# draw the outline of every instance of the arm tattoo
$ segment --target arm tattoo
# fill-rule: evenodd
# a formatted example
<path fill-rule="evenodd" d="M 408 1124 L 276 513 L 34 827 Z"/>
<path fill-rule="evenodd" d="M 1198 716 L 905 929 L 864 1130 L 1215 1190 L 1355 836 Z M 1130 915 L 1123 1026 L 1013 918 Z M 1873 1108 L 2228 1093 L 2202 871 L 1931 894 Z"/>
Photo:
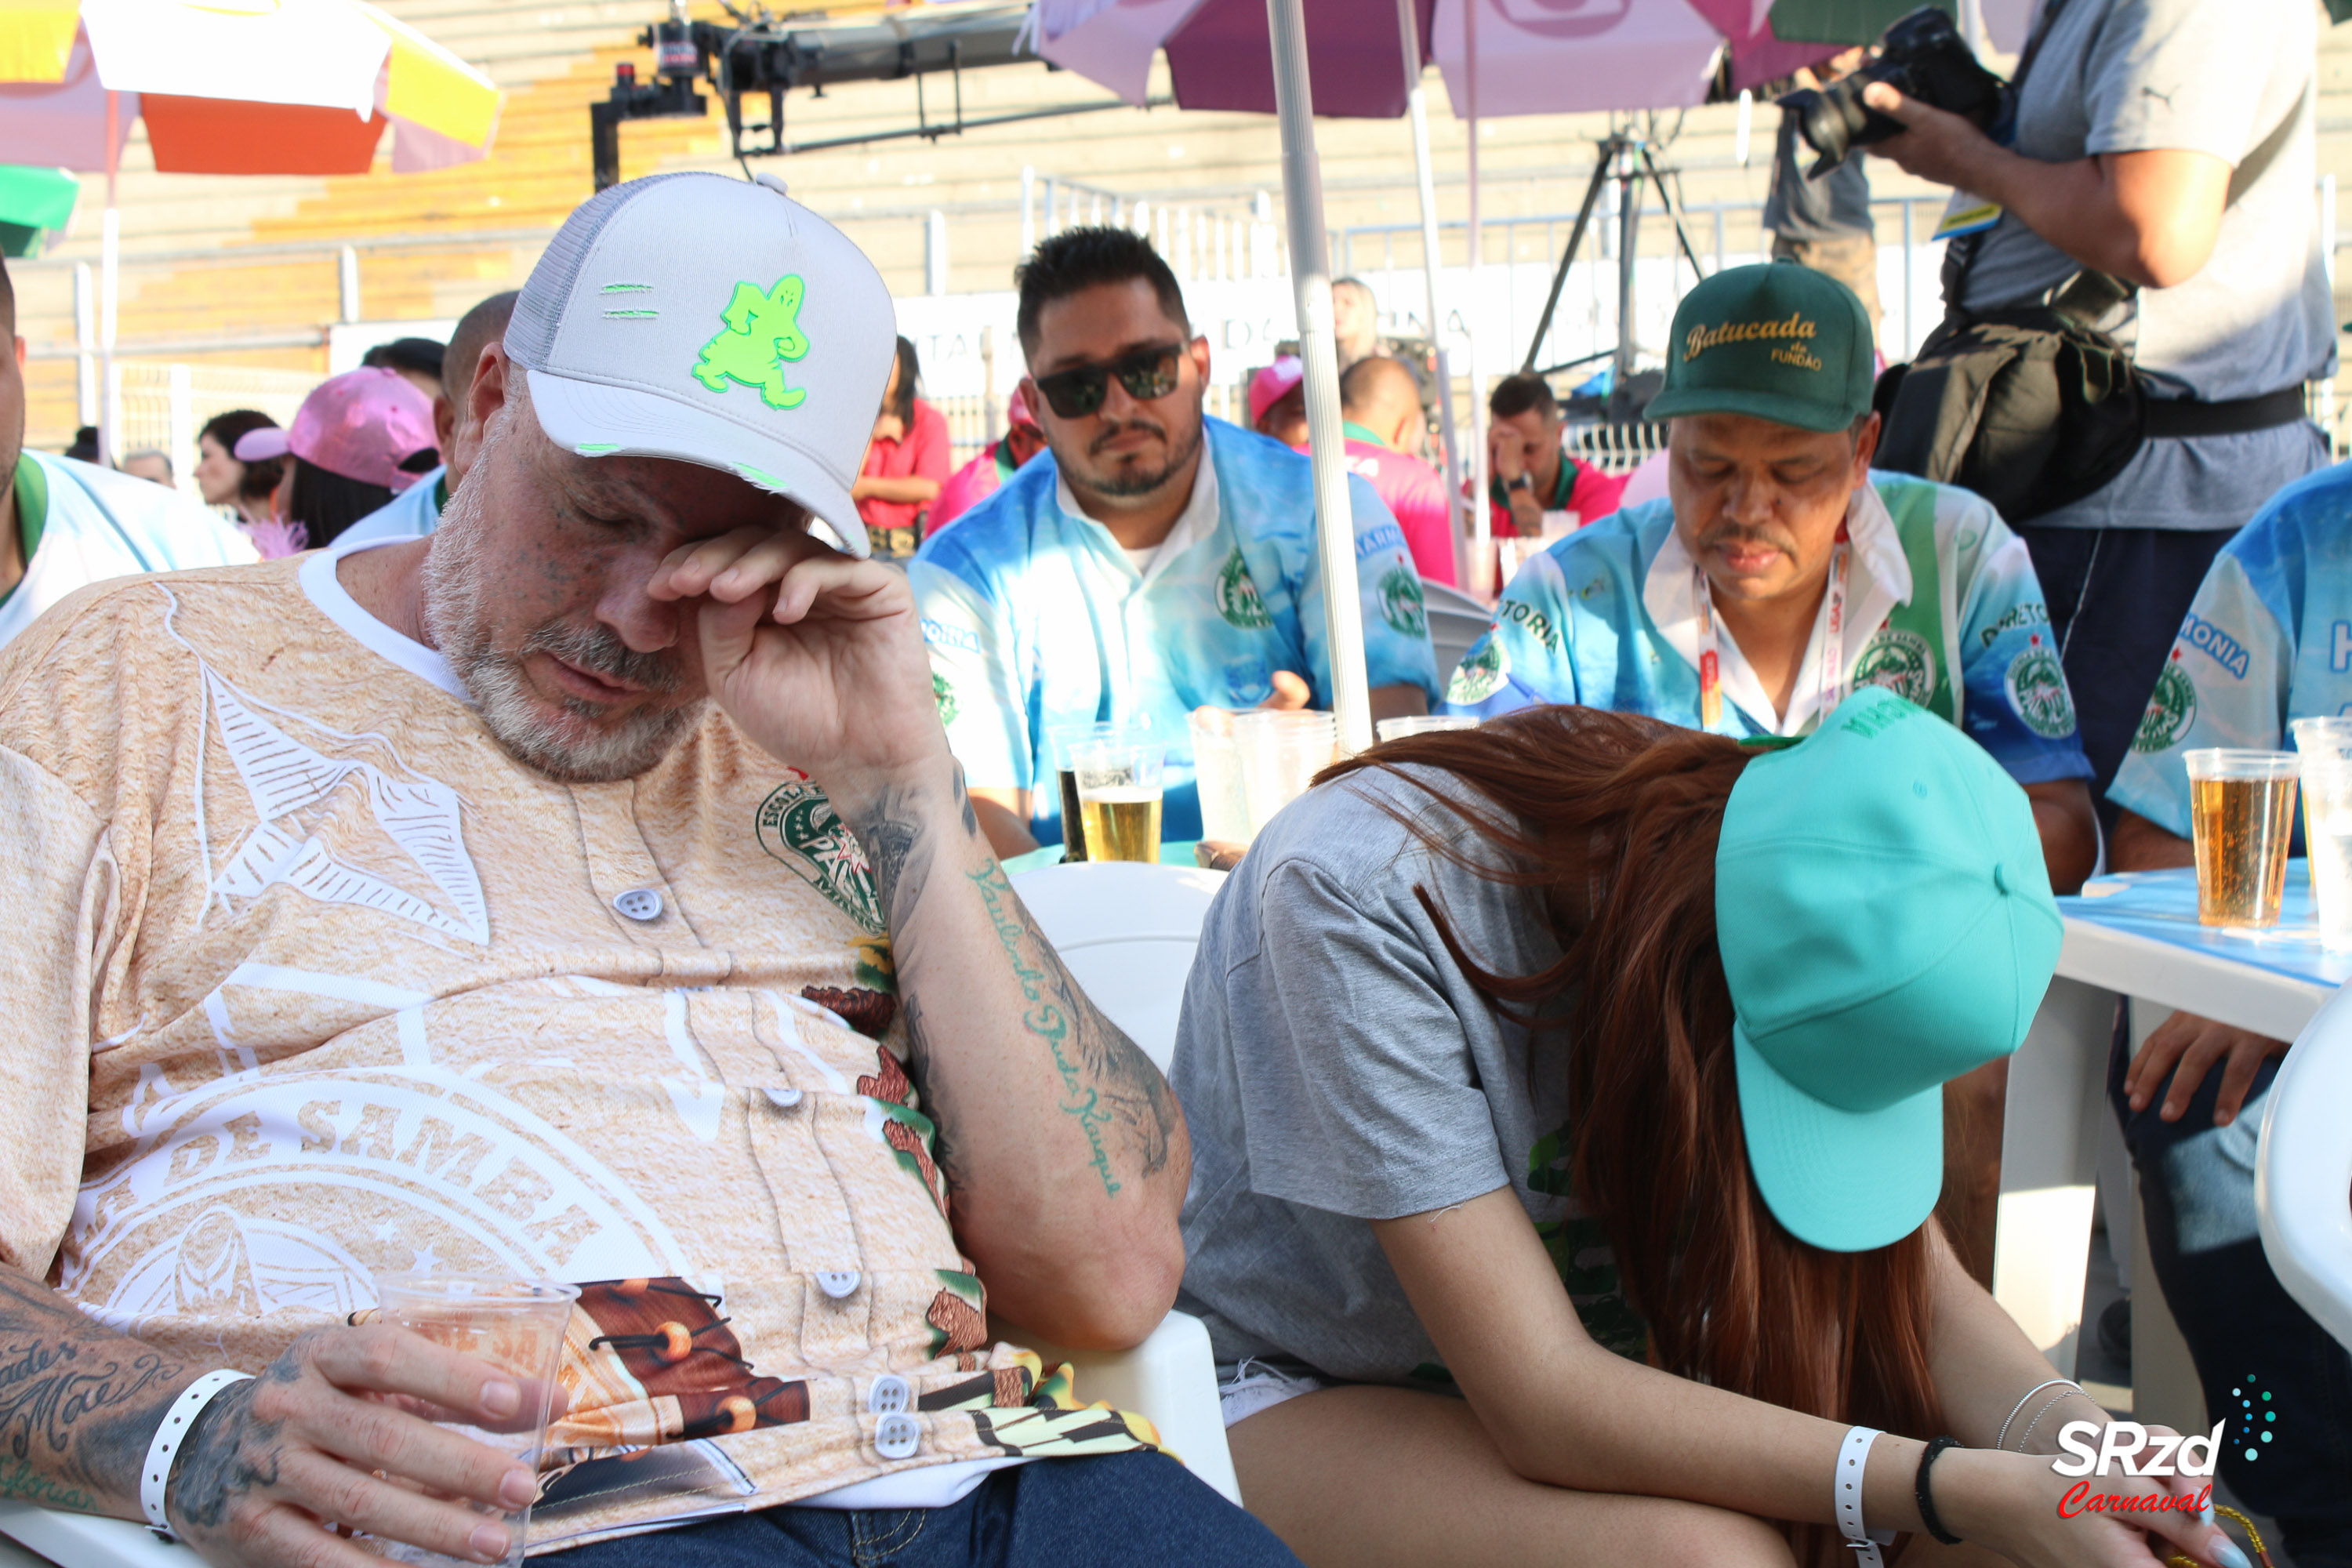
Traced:
<path fill-rule="evenodd" d="M 976 889 L 1029 1007 L 1021 1019 L 1025 1028 L 1047 1046 L 1065 1089 L 1059 1110 L 1078 1121 L 1092 1148 L 1093 1164 L 1108 1195 L 1120 1192 L 1106 1135 L 1116 1138 L 1144 1176 L 1155 1174 L 1166 1165 L 1178 1113 L 1169 1085 L 1143 1052 L 1084 995 L 1013 891 L 1001 866 L 993 860 L 965 877 Z"/>
<path fill-rule="evenodd" d="M 1011 887 L 1000 865 L 992 857 L 981 869 L 963 874 L 979 897 L 1025 1003 L 1021 1024 L 1047 1048 L 1063 1085 L 1058 1110 L 1076 1121 L 1089 1142 L 1093 1166 L 1108 1195 L 1122 1190 L 1121 1167 L 1148 1177 L 1165 1168 L 1181 1114 L 1164 1079 L 1140 1049 L 1084 995 Z M 869 815 L 851 826 L 868 858 L 904 977 L 913 969 L 910 926 L 933 869 L 935 852 L 907 802 L 887 794 Z M 911 984 L 901 988 L 915 1074 L 929 1100 L 937 1100 L 940 1086 L 920 997 Z M 981 839 L 976 817 L 960 768 L 955 774 L 956 797 L 968 842 Z M 953 1182 L 957 1169 L 943 1147 L 937 1156 Z M 943 1127 L 952 1117 L 934 1115 Z"/>
<path fill-rule="evenodd" d="M 138 1467 L 184 1370 L 177 1363 L 97 1325 L 45 1287 L 13 1270 L 0 1268 L 0 1496 L 81 1511 L 105 1511 L 110 1497 L 136 1497 Z"/>

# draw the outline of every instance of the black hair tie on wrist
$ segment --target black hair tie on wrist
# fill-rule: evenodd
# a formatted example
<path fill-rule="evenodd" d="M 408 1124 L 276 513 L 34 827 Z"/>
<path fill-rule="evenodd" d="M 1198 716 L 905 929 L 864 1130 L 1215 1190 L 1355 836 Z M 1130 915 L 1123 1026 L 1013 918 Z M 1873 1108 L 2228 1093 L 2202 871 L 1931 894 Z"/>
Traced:
<path fill-rule="evenodd" d="M 1951 1436 L 1940 1436 L 1930 1441 L 1923 1452 L 1915 1478 L 1915 1500 L 1926 1531 L 1938 1543 L 1948 1545 L 1961 1544 L 1961 1538 L 1950 1532 L 1942 1523 L 1933 1503 L 1930 1480 L 1930 1469 L 1937 1458 L 1946 1449 L 1962 1446 Z"/>

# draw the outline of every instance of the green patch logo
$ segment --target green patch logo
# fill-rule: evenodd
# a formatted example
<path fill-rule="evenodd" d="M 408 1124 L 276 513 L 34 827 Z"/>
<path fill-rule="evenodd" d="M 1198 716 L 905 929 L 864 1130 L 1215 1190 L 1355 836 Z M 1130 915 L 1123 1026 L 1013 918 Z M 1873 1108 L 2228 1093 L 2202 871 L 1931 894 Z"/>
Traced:
<path fill-rule="evenodd" d="M 801 775 L 772 791 L 755 813 L 755 831 L 761 847 L 775 859 L 785 865 L 867 931 L 880 933 L 884 929 L 870 868 L 861 848 L 820 789 Z"/>
<path fill-rule="evenodd" d="M 932 688 L 940 721 L 943 726 L 952 725 L 960 710 L 951 684 L 935 671 L 932 679 Z"/>
<path fill-rule="evenodd" d="M 1226 623 L 1244 630 L 1266 629 L 1273 624 L 1240 548 L 1236 546 L 1220 572 L 1213 591 L 1216 608 Z"/>
<path fill-rule="evenodd" d="M 2076 729 L 2076 718 L 2059 658 L 2037 634 L 2009 665 L 2005 678 L 2006 690 L 2013 710 L 2031 731 L 2042 738 L 2055 740 L 2073 734 Z"/>
<path fill-rule="evenodd" d="M 1423 636 L 1427 628 L 1423 594 L 1418 574 L 1400 563 L 1391 567 L 1381 578 L 1379 584 L 1382 617 L 1391 628 L 1406 636 Z"/>
<path fill-rule="evenodd" d="M 1492 629 L 1467 653 L 1453 674 L 1446 694 L 1447 702 L 1467 705 L 1482 702 L 1500 689 L 1508 674 L 1509 663 L 1498 637 Z"/>
<path fill-rule="evenodd" d="M 1937 685 L 1934 662 L 1927 641 L 1916 632 L 1888 626 L 1881 629 L 1864 647 L 1853 670 L 1853 687 L 1874 685 L 1885 688 L 1918 706 L 1926 706 L 1933 695 Z"/>
<path fill-rule="evenodd" d="M 2164 752 L 2178 743 L 2190 728 L 2196 716 L 2197 696 L 2193 681 L 2181 664 L 2179 650 L 2176 647 L 2163 667 L 2131 744 L 2132 751 L 2144 754 Z"/>
<path fill-rule="evenodd" d="M 787 386 L 784 366 L 805 356 L 811 344 L 796 321 L 805 288 L 799 275 L 786 275 L 764 291 L 750 282 L 739 282 L 721 317 L 726 326 L 703 346 L 692 373 L 696 380 L 713 393 L 724 393 L 731 384 L 760 388 L 763 404 L 775 410 L 797 408 L 806 399 L 806 389 Z"/>

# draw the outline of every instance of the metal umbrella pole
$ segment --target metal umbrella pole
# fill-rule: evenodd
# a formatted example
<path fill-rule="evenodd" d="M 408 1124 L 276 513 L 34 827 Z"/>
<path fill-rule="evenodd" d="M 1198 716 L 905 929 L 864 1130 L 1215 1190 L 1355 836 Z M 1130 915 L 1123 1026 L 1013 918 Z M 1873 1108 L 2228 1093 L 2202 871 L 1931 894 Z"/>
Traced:
<path fill-rule="evenodd" d="M 1327 646 L 1339 742 L 1344 753 L 1360 752 L 1373 743 L 1360 595 L 1356 578 L 1354 531 L 1342 436 L 1328 249 L 1314 132 L 1302 0 L 1267 0 L 1272 61 L 1282 146 L 1283 178 L 1317 511 L 1316 527 L 1327 624 Z"/>
<path fill-rule="evenodd" d="M 1439 276 L 1441 261 L 1439 231 L 1423 77 L 1423 66 L 1413 0 L 1397 0 L 1401 53 L 1407 90 L 1407 110 L 1413 148 L 1423 236 L 1429 332 L 1438 385 L 1444 479 L 1448 498 L 1458 498 L 1448 510 L 1455 515 L 1457 538 L 1464 532 L 1457 500 L 1462 492 L 1462 467 L 1455 447 L 1455 428 L 1451 369 L 1443 343 L 1445 319 L 1441 301 Z"/>

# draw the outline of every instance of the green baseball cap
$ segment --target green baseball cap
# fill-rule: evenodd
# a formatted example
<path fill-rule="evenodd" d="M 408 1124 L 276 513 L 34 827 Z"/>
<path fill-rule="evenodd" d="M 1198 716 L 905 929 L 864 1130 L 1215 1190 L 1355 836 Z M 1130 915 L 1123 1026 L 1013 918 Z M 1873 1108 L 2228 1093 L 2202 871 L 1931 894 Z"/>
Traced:
<path fill-rule="evenodd" d="M 1716 858 L 1717 941 L 1735 1011 L 1735 1067 L 1748 1159 L 1763 1197 L 1777 1219 L 1801 1240 L 1832 1251 L 1861 1251 L 1891 1244 L 1918 1226 L 1934 1208 L 1942 1180 L 1942 1084 L 2019 1047 L 2053 973 L 2063 934 L 2029 802 L 2020 786 L 1962 731 L 1884 689 L 1867 686 L 1841 703 L 1811 736 L 1748 762 L 1727 803 Z"/>
<path fill-rule="evenodd" d="M 1682 298 L 1675 315 L 1664 384 L 1645 412 L 1651 420 L 1711 413 L 1742 415 L 1814 431 L 1843 430 L 1872 406 L 1874 370 L 1872 326 L 1858 297 L 1842 282 L 1790 259 L 1727 268 L 1704 279 Z"/>

